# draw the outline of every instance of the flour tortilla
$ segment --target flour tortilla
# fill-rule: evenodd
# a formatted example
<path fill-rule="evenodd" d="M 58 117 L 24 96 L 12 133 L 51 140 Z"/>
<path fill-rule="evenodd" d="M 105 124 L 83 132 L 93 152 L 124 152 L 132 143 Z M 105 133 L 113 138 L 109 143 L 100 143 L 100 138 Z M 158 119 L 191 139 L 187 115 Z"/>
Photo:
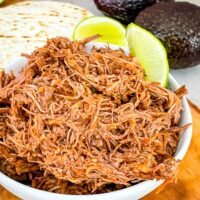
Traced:
<path fill-rule="evenodd" d="M 18 57 L 23 53 L 31 53 L 35 49 L 44 45 L 47 39 L 59 36 L 67 37 L 71 39 L 75 27 L 79 21 L 83 19 L 92 15 L 88 10 L 72 4 L 52 1 L 26 1 L 11 5 L 6 7 L 0 8 L 0 68 L 3 68 L 10 63 L 12 63 L 14 59 Z"/>

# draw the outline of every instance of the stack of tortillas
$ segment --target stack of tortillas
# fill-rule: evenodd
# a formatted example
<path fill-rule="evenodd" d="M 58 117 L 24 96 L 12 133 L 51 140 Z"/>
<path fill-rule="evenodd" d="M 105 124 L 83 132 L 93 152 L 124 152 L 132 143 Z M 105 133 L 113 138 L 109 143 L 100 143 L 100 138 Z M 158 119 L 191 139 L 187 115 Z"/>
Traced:
<path fill-rule="evenodd" d="M 45 44 L 47 39 L 59 36 L 63 36 L 71 38 L 75 27 L 82 19 L 93 15 L 87 10 L 78 6 L 66 3 L 57 2 L 53 1 L 26 1 L 15 4 L 6 7 L 0 8 L 0 68 L 4 68 L 8 64 L 13 62 L 13 60 L 20 56 L 21 53 L 30 53 L 36 48 L 40 47 Z"/>

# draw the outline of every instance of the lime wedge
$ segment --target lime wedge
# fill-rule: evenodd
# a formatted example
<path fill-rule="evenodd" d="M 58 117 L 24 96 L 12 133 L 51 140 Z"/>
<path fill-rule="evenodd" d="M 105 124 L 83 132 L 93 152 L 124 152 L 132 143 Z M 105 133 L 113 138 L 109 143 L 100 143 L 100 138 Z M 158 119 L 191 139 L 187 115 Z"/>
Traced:
<path fill-rule="evenodd" d="M 126 36 L 128 41 L 128 44 L 131 54 L 137 57 L 145 71 L 146 76 L 146 80 L 151 82 L 153 81 L 160 82 L 163 87 L 167 86 L 168 79 L 169 67 L 166 50 L 162 44 L 153 34 L 142 28 L 133 23 L 132 23 L 128 25 Z"/>
<path fill-rule="evenodd" d="M 125 34 L 126 34 L 126 30 L 124 26 L 119 22 L 113 19 L 108 17 L 98 16 L 93 16 L 82 20 L 76 27 L 73 35 L 73 39 L 76 40 L 80 40 L 85 38 L 96 34 L 101 34 L 99 35 L 103 36 L 95 40 L 96 41 L 100 42 L 104 42 L 121 46 L 126 47 L 127 47 L 127 42 Z"/>

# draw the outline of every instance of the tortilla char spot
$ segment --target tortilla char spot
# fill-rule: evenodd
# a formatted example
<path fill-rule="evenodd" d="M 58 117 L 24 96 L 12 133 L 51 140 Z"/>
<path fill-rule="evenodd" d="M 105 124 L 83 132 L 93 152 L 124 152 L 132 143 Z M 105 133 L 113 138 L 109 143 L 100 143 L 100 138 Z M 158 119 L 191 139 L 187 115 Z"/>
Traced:
<path fill-rule="evenodd" d="M 86 10 L 82 10 L 81 12 L 83 15 L 87 15 L 87 14 Z"/>
<path fill-rule="evenodd" d="M 46 26 L 46 24 L 42 21 L 38 21 L 38 24 L 41 26 Z"/>
<path fill-rule="evenodd" d="M 32 38 L 29 36 L 20 36 L 23 38 Z"/>
<path fill-rule="evenodd" d="M 45 31 L 41 31 L 34 36 L 37 38 L 39 38 L 43 36 L 48 37 L 47 33 Z"/>
<path fill-rule="evenodd" d="M 16 36 L 10 36 L 0 35 L 0 38 L 14 38 Z"/>
<path fill-rule="evenodd" d="M 59 16 L 59 13 L 56 11 L 51 11 L 51 14 L 53 14 L 53 16 Z"/>
<path fill-rule="evenodd" d="M 22 19 L 33 19 L 30 17 L 22 17 Z"/>

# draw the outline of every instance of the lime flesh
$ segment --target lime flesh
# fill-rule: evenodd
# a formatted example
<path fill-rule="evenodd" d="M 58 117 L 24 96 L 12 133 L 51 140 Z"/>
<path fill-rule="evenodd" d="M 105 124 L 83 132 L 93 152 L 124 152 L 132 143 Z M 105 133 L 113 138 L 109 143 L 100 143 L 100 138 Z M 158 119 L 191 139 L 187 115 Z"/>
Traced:
<path fill-rule="evenodd" d="M 167 56 L 166 50 L 165 49 L 161 42 L 152 34 L 146 30 L 140 27 L 133 23 L 132 23 L 128 25 L 126 35 L 130 52 L 134 56 L 138 59 L 142 67 L 144 68 L 146 76 L 146 80 L 152 82 L 160 82 L 163 87 L 167 86 L 169 70 L 169 66 Z"/>
<path fill-rule="evenodd" d="M 100 34 L 102 36 L 94 41 L 100 42 L 104 42 L 121 46 L 126 47 L 127 47 L 127 42 L 125 34 L 126 34 L 126 30 L 124 26 L 120 23 L 117 21 L 113 19 L 108 17 L 95 16 L 91 17 L 90 17 L 83 20 L 77 25 L 74 32 L 73 37 L 74 40 L 80 40 L 96 34 Z"/>
<path fill-rule="evenodd" d="M 4 2 L 4 0 L 0 0 L 0 4 Z"/>

